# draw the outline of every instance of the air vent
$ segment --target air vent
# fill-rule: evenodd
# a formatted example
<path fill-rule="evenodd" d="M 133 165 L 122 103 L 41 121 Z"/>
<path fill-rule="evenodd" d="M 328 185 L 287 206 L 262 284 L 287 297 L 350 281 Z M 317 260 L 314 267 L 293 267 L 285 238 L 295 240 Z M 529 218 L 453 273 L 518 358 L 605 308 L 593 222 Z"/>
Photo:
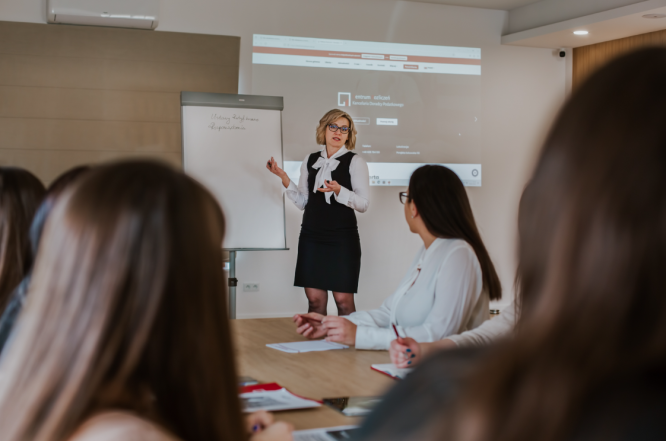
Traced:
<path fill-rule="evenodd" d="M 158 24 L 159 0 L 47 0 L 47 15 L 49 23 L 97 26 L 116 27 L 154 30 Z"/>

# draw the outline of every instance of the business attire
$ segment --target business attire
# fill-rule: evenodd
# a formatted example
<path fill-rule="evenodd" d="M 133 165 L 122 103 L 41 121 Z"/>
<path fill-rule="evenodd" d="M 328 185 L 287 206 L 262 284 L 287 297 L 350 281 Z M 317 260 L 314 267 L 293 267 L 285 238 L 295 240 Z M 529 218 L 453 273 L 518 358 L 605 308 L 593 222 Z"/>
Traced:
<path fill-rule="evenodd" d="M 446 427 L 442 425 L 442 418 L 450 414 L 459 404 L 468 376 L 478 365 L 490 363 L 488 348 L 461 348 L 461 349 L 441 351 L 426 359 L 403 381 L 398 382 L 366 419 L 355 436 L 355 441 L 376 441 L 431 440 L 447 438 Z M 561 437 L 562 441 L 608 440 L 623 441 L 654 441 L 666 439 L 666 372 L 663 366 L 630 374 L 619 375 L 602 382 L 579 401 L 577 414 L 569 433 Z M 502 398 L 506 401 L 512 399 L 510 394 Z M 502 438 L 502 433 L 495 433 L 495 438 Z M 542 401 L 547 401 L 549 397 L 540 397 Z"/>
<path fill-rule="evenodd" d="M 304 211 L 298 248 L 298 254 L 294 285 L 302 287 L 315 288 L 345 293 L 357 293 L 361 261 L 361 249 L 355 212 L 366 212 L 369 206 L 369 173 L 367 163 L 359 156 L 343 147 L 328 159 L 325 148 L 319 152 L 308 155 L 303 161 L 298 186 L 292 181 L 286 191 L 287 197 L 293 201 L 298 208 Z M 338 195 L 333 192 L 319 192 L 318 188 L 325 188 L 324 180 L 334 180 L 342 186 Z"/>
<path fill-rule="evenodd" d="M 410 337 L 419 342 L 431 342 L 475 328 L 489 318 L 489 294 L 483 290 L 482 271 L 474 250 L 466 241 L 459 239 L 447 239 L 437 238 L 427 250 L 423 245 L 419 250 L 409 270 L 397 289 L 378 309 L 353 313 L 345 317 L 357 325 L 356 338 L 356 348 L 361 349 L 371 349 L 382 350 L 389 349 L 391 341 L 396 337 L 391 325 L 395 323 L 402 337 Z"/>
<path fill-rule="evenodd" d="M 510 335 L 513 331 L 517 322 L 516 304 L 514 300 L 510 305 L 503 309 L 501 314 L 497 317 L 486 321 L 478 327 L 460 334 L 445 337 L 455 342 L 460 347 L 471 347 L 487 345 L 503 337 Z"/>

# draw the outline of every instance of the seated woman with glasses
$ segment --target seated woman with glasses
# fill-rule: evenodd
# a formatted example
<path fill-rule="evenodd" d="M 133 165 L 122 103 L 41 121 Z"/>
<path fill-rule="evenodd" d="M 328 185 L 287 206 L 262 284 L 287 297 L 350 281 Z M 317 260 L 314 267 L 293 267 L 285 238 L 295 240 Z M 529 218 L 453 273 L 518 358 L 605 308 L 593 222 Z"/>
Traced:
<path fill-rule="evenodd" d="M 432 342 L 476 327 L 489 318 L 489 300 L 501 299 L 501 285 L 491 260 L 479 234 L 463 184 L 451 170 L 442 166 L 426 165 L 416 170 L 410 179 L 408 192 L 400 194 L 400 199 L 405 205 L 405 217 L 411 232 L 418 234 L 424 242 L 411 267 L 395 292 L 376 310 L 357 312 L 345 317 L 326 317 L 313 313 L 294 316 L 298 333 L 312 339 L 325 337 L 329 341 L 352 345 L 359 349 L 387 350 L 395 337 L 394 324 L 402 337 L 410 337 L 419 342 Z"/>
<path fill-rule="evenodd" d="M 267 169 L 282 179 L 287 195 L 304 214 L 300 236 L 294 286 L 304 287 L 309 305 L 308 312 L 325 315 L 327 310 L 328 290 L 332 291 L 340 315 L 347 315 L 355 311 L 354 295 L 358 290 L 361 259 L 361 250 L 355 210 L 362 213 L 368 210 L 369 202 L 369 172 L 366 160 L 350 151 L 355 148 L 356 132 L 352 118 L 344 111 L 333 109 L 322 117 L 316 132 L 316 142 L 326 148 L 306 156 L 302 164 L 298 186 L 293 183 L 272 157 L 268 162 Z"/>

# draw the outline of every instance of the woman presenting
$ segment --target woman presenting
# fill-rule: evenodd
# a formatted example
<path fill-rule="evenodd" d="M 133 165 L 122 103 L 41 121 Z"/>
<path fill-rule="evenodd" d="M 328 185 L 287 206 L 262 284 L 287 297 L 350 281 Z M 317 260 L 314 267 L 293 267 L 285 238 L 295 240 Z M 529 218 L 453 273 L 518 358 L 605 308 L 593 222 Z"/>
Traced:
<path fill-rule="evenodd" d="M 288 197 L 304 212 L 300 235 L 294 285 L 304 287 L 309 306 L 308 311 L 326 315 L 329 290 L 333 292 L 339 315 L 348 315 L 355 311 L 354 295 L 357 291 L 361 260 L 361 250 L 356 218 L 354 210 L 364 213 L 369 207 L 369 174 L 367 162 L 351 151 L 355 148 L 356 132 L 352 118 L 344 111 L 333 109 L 323 116 L 316 131 L 316 140 L 319 145 L 326 145 L 323 150 L 307 155 L 302 164 L 298 187 L 291 181 L 284 170 L 280 169 L 272 157 L 267 164 L 267 169 L 282 179 Z"/>

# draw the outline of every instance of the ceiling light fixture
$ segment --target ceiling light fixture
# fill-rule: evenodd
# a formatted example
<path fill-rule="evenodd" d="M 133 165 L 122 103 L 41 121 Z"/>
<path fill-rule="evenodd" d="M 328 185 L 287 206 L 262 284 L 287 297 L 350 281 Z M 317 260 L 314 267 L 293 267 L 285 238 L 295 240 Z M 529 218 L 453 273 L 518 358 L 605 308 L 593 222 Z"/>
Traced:
<path fill-rule="evenodd" d="M 574 34 L 577 35 L 588 35 L 589 33 L 588 31 L 584 30 L 577 30 L 579 31 L 574 31 Z"/>
<path fill-rule="evenodd" d="M 666 18 L 666 14 L 647 14 L 642 16 L 642 17 L 648 19 L 655 19 Z"/>

